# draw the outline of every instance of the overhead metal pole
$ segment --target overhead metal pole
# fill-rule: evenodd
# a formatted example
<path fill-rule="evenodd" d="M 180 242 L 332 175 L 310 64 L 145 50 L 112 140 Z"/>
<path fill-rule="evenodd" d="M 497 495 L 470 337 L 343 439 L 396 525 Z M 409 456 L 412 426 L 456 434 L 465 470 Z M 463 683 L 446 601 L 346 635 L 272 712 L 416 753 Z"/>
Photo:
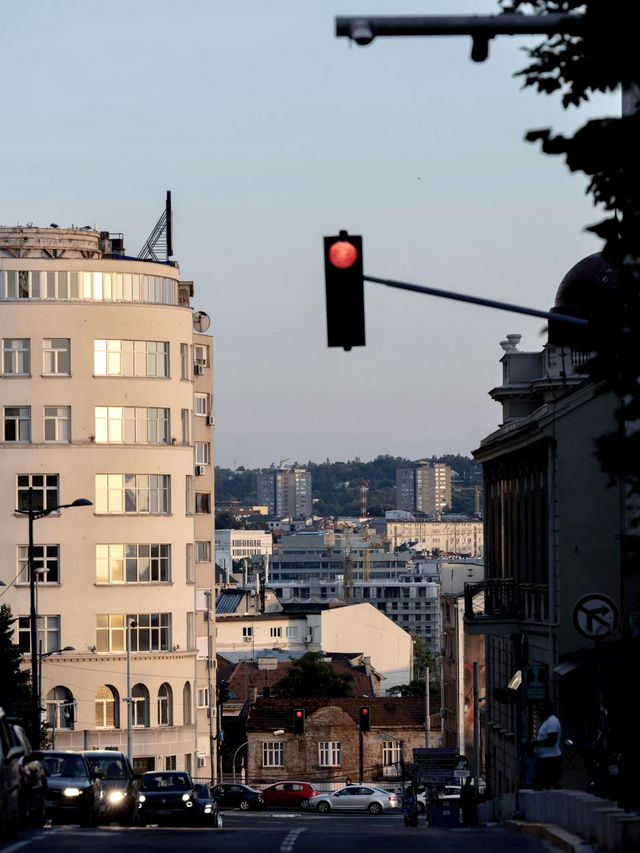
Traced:
<path fill-rule="evenodd" d="M 30 485 L 28 492 L 28 564 L 30 595 L 30 637 L 31 659 L 32 703 L 31 715 L 32 741 L 35 749 L 39 749 L 41 744 L 40 693 L 38 643 L 37 634 L 36 580 L 37 576 L 35 571 L 34 560 L 33 524 L 35 514 L 33 504 L 33 489 Z"/>
<path fill-rule="evenodd" d="M 213 663 L 212 646 L 211 625 L 212 603 L 212 590 L 205 590 L 205 595 L 207 611 L 207 674 L 208 696 L 208 712 L 209 746 L 210 779 L 211 785 L 215 784 L 216 764 L 216 742 L 214 732 L 214 716 L 217 703 L 214 701 L 215 697 L 213 692 L 212 683 L 212 671 Z M 234 768 L 234 778 L 235 776 L 235 766 Z"/>
<path fill-rule="evenodd" d="M 425 745 L 427 749 L 430 748 L 430 671 L 429 667 L 426 667 L 425 672 Z"/>
<path fill-rule="evenodd" d="M 126 679 L 127 695 L 126 699 L 127 709 L 127 754 L 130 765 L 133 763 L 132 750 L 132 733 L 133 721 L 131 687 L 131 637 L 130 633 L 134 620 L 127 617 L 126 634 Z"/>

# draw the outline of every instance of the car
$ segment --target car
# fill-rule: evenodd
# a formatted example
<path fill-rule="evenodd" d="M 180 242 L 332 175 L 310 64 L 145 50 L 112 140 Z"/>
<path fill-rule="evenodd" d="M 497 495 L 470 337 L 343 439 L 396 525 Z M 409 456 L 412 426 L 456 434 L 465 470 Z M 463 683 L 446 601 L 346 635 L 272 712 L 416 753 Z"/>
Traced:
<path fill-rule="evenodd" d="M 41 762 L 47 778 L 47 790 L 45 802 L 46 816 L 53 821 L 79 822 L 83 826 L 96 826 L 99 822 L 102 798 L 102 787 L 99 772 L 93 771 L 88 761 L 82 754 L 70 751 L 44 750 L 33 753 Z"/>
<path fill-rule="evenodd" d="M 4 710 L 0 707 L 0 841 L 9 840 L 15 836 L 19 828 L 20 806 L 19 801 L 21 784 L 20 769 L 20 761 L 24 754 L 22 747 L 16 740 L 13 729 L 6 716 Z"/>
<path fill-rule="evenodd" d="M 398 808 L 398 799 L 396 795 L 380 788 L 363 785 L 351 785 L 330 793 L 319 794 L 309 800 L 306 808 L 327 814 L 335 810 L 365 810 L 374 815 L 380 814 L 388 810 L 392 810 Z"/>
<path fill-rule="evenodd" d="M 143 826 L 149 823 L 187 822 L 195 825 L 199 819 L 199 803 L 197 790 L 189 773 L 185 771 L 148 771 L 141 775 L 138 796 L 138 822 Z"/>
<path fill-rule="evenodd" d="M 121 752 L 113 750 L 86 750 L 82 753 L 88 761 L 93 771 L 101 774 L 103 792 L 102 819 L 106 823 L 115 822 L 125 825 L 130 825 L 136 819 L 138 810 L 138 799 L 140 774 L 135 774 L 126 755 Z"/>
<path fill-rule="evenodd" d="M 292 781 L 283 781 L 265 787 L 262 791 L 262 795 L 265 806 L 274 807 L 290 807 L 294 808 L 305 807 L 310 799 L 319 793 L 315 787 L 308 782 Z"/>
<path fill-rule="evenodd" d="M 210 825 L 217 828 L 222 826 L 222 819 L 219 813 L 218 806 L 212 794 L 210 785 L 206 783 L 196 783 L 195 786 L 198 796 L 198 810 L 200 822 L 206 825 Z"/>
<path fill-rule="evenodd" d="M 23 753 L 19 761 L 20 777 L 19 807 L 20 815 L 20 825 L 26 827 L 39 828 L 44 825 L 46 818 L 46 809 L 45 805 L 47 786 L 47 780 L 43 765 L 37 756 L 33 753 L 25 731 L 21 726 L 14 724 L 13 730 L 16 741 L 20 744 Z"/>
<path fill-rule="evenodd" d="M 246 785 L 233 783 L 225 783 L 213 786 L 212 793 L 214 798 L 218 806 L 224 808 L 232 808 L 237 807 L 243 810 L 264 808 L 264 801 L 261 792 Z"/>
<path fill-rule="evenodd" d="M 438 800 L 445 799 L 460 799 L 460 793 L 461 787 L 458 785 L 445 785 L 436 790 L 431 791 L 431 797 Z M 419 813 L 425 813 L 428 801 L 430 795 L 429 791 L 425 789 L 417 794 L 418 809 Z"/>

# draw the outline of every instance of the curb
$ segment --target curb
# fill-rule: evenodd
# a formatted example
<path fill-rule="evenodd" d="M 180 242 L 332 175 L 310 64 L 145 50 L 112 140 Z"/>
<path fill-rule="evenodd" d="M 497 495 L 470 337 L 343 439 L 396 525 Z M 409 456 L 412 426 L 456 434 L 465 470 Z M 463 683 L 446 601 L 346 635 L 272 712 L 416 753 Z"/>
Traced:
<path fill-rule="evenodd" d="M 534 834 L 567 853 L 592 853 L 596 848 L 581 838 L 554 824 L 544 823 L 536 823 L 514 820 L 505 820 L 502 825 L 511 830 L 525 834 Z"/>

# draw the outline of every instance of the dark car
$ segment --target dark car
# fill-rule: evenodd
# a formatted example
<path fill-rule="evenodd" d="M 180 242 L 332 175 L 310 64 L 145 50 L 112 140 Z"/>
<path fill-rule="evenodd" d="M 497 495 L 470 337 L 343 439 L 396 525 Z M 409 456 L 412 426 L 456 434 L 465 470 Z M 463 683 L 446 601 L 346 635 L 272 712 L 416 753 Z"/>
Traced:
<path fill-rule="evenodd" d="M 17 833 L 19 821 L 20 769 L 20 761 L 24 753 L 16 739 L 12 727 L 8 721 L 2 708 L 0 708 L 0 841 L 10 839 Z"/>
<path fill-rule="evenodd" d="M 209 825 L 218 828 L 222 823 L 222 819 L 219 813 L 217 804 L 212 794 L 210 785 L 205 783 L 196 783 L 195 786 L 198 796 L 198 808 L 200 821 L 205 825 Z"/>
<path fill-rule="evenodd" d="M 243 810 L 264 808 L 264 802 L 261 792 L 245 785 L 232 783 L 226 783 L 213 786 L 212 793 L 214 798 L 219 807 L 226 808 L 233 808 L 237 807 Z"/>
<path fill-rule="evenodd" d="M 101 811 L 102 787 L 99 773 L 93 771 L 88 761 L 82 754 L 69 751 L 51 751 L 34 752 L 42 763 L 47 779 L 47 791 L 45 803 L 47 816 L 54 821 L 78 822 L 85 827 L 98 825 Z"/>
<path fill-rule="evenodd" d="M 305 807 L 310 799 L 319 793 L 309 782 L 289 781 L 285 781 L 273 784 L 263 789 L 262 794 L 265 806 L 272 807 L 290 807 L 294 808 Z"/>
<path fill-rule="evenodd" d="M 22 826 L 38 828 L 43 826 L 45 822 L 45 805 L 47 786 L 47 780 L 43 765 L 37 756 L 33 753 L 24 729 L 18 725 L 14 725 L 13 730 L 16 741 L 20 744 L 23 754 L 19 760 L 20 782 L 19 802 L 20 822 Z"/>
<path fill-rule="evenodd" d="M 126 825 L 131 824 L 137 816 L 139 784 L 140 775 L 134 773 L 126 755 L 121 752 L 109 750 L 92 750 L 81 753 L 87 758 L 93 771 L 100 773 L 103 791 L 102 814 L 102 820 L 107 823 L 116 822 Z"/>
<path fill-rule="evenodd" d="M 138 820 L 141 824 L 167 822 L 188 822 L 194 824 L 199 821 L 199 807 L 198 794 L 190 774 L 185 771 L 150 771 L 143 774 L 141 778 L 138 797 Z"/>

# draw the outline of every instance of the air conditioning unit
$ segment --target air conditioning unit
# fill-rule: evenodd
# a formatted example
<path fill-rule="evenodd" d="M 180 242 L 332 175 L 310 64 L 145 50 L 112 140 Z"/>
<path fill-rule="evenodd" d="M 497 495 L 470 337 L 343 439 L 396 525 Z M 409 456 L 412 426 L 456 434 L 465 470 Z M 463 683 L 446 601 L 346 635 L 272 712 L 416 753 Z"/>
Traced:
<path fill-rule="evenodd" d="M 194 374 L 197 375 L 202 375 L 204 372 L 204 366 L 201 364 L 196 363 L 195 365 L 194 363 Z"/>
<path fill-rule="evenodd" d="M 215 416 L 211 415 L 207 415 L 206 422 L 208 426 L 214 426 L 215 424 Z"/>
<path fill-rule="evenodd" d="M 307 643 L 311 643 L 313 640 L 312 634 L 309 634 L 304 637 L 304 642 Z"/>
<path fill-rule="evenodd" d="M 195 468 L 195 474 L 198 476 L 203 476 L 205 473 L 205 466 L 203 465 L 196 465 Z"/>

